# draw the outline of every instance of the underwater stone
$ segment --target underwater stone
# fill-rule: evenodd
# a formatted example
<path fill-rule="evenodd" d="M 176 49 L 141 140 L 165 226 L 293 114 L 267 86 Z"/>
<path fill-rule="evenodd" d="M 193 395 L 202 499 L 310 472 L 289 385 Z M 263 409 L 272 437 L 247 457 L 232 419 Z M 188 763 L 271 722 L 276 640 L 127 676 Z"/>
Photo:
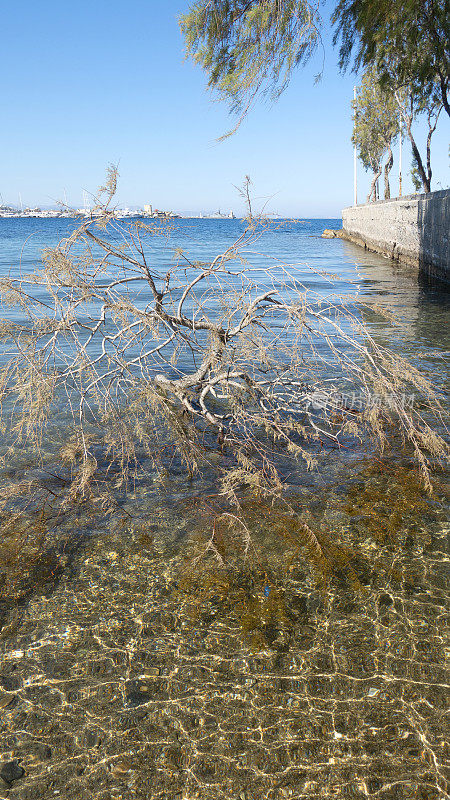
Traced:
<path fill-rule="evenodd" d="M 148 684 L 144 682 L 134 681 L 130 681 L 125 684 L 126 697 L 128 705 L 135 706 L 145 704 L 152 698 L 151 690 Z"/>
<path fill-rule="evenodd" d="M 21 688 L 23 681 L 20 676 L 7 674 L 2 674 L 0 677 L 0 686 L 4 689 L 8 691 L 13 691 Z"/>
<path fill-rule="evenodd" d="M 387 593 L 383 593 L 379 598 L 378 602 L 380 606 L 389 606 L 393 604 L 393 600 L 391 596 Z"/>
<path fill-rule="evenodd" d="M 12 705 L 16 699 L 16 695 L 13 693 L 0 691 L 0 709 L 5 709 Z"/>
<path fill-rule="evenodd" d="M 13 761 L 4 763 L 1 767 L 0 772 L 0 776 L 8 787 L 11 788 L 13 783 L 14 782 L 22 778 L 26 771 L 20 766 L 18 759 L 11 760 Z"/>

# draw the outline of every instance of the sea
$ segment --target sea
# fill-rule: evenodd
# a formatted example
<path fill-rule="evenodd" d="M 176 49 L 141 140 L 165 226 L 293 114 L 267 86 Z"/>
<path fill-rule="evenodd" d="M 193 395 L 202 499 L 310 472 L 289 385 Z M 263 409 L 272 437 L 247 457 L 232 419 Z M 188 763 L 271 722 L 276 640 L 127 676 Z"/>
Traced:
<path fill-rule="evenodd" d="M 316 537 L 323 559 L 311 561 L 308 542 L 282 512 L 260 498 L 250 498 L 244 506 L 244 522 L 252 537 L 252 546 L 242 554 L 238 540 L 227 540 L 213 481 L 186 475 L 177 462 L 158 475 L 150 464 L 126 492 L 110 487 L 121 513 L 109 515 L 80 497 L 71 509 L 53 510 L 53 498 L 65 487 L 52 443 L 38 464 L 33 446 L 8 449 L 10 430 L 0 430 L 0 483 L 2 495 L 21 485 L 23 498 L 42 485 L 46 499 L 35 513 L 16 518 L 7 505 L 0 518 L 0 800 L 26 800 L 55 797 L 82 800 L 314 800 L 318 799 L 443 800 L 449 796 L 444 715 L 448 685 L 444 628 L 448 605 L 448 473 L 435 469 L 432 495 L 424 490 L 409 452 L 395 459 L 389 450 L 375 454 L 356 448 L 342 457 L 337 450 L 324 454 L 323 468 L 292 480 L 290 503 Z M 448 414 L 449 296 L 441 288 L 422 283 L 415 271 L 343 240 L 321 238 L 323 230 L 340 228 L 341 219 L 276 220 L 244 254 L 264 287 L 264 265 L 287 268 L 312 303 L 357 308 L 357 302 L 382 307 L 397 320 L 373 310 L 364 317 L 369 334 L 413 364 L 431 382 Z M 176 219 L 167 235 L 149 243 L 145 256 L 156 270 L 169 269 L 180 247 L 191 262 L 208 262 L 232 244 L 244 230 L 243 220 Z M 41 267 L 42 253 L 73 233 L 75 219 L 0 219 L 0 279 L 31 274 Z M 25 312 L 7 306 L 0 317 L 21 324 Z"/>

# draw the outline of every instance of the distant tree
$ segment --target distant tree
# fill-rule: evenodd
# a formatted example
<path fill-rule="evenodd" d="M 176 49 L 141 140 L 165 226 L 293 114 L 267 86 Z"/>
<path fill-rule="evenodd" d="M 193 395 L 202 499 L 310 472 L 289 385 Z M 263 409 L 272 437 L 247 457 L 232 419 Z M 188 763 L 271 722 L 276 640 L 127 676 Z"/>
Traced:
<path fill-rule="evenodd" d="M 345 70 L 353 60 L 354 71 L 373 64 L 377 68 L 382 84 L 393 89 L 404 87 L 417 88 L 419 92 L 424 85 L 434 84 L 438 89 L 443 107 L 450 116 L 449 96 L 450 66 L 450 0 L 368 0 L 339 0 L 331 20 L 337 26 L 333 42 L 340 41 L 340 67 Z"/>
<path fill-rule="evenodd" d="M 208 73 L 208 86 L 217 90 L 220 97 L 229 103 L 232 111 L 240 115 L 239 124 L 258 94 L 268 95 L 276 99 L 288 84 L 294 68 L 308 59 L 320 42 L 318 2 L 311 3 L 306 0 L 199 0 L 181 17 L 180 24 L 185 40 L 187 54 Z"/>
<path fill-rule="evenodd" d="M 376 188 L 377 182 L 382 172 L 382 161 L 387 153 L 387 158 L 384 169 L 384 199 L 390 198 L 389 173 L 393 164 L 392 144 L 398 134 L 399 126 L 399 115 L 398 106 L 394 96 L 383 90 L 380 85 L 377 72 L 374 68 L 368 68 L 364 74 L 353 105 L 353 117 L 354 123 L 352 141 L 356 146 L 361 160 L 366 170 L 373 170 L 373 179 L 367 200 L 376 199 Z"/>

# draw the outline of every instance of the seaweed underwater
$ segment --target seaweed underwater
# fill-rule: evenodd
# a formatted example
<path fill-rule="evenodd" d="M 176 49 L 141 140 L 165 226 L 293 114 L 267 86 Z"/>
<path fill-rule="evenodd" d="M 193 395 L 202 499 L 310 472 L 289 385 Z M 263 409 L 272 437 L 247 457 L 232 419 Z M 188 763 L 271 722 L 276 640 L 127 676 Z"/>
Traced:
<path fill-rule="evenodd" d="M 292 490 L 280 500 L 249 495 L 241 499 L 238 518 L 234 511 L 199 499 L 185 503 L 196 507 L 196 518 L 175 589 L 194 623 L 201 616 L 232 612 L 241 625 L 244 640 L 253 647 L 261 648 L 287 642 L 286 633 L 296 623 L 292 611 L 300 603 L 286 592 L 291 577 L 303 579 L 308 590 L 319 594 L 323 607 L 328 591 L 338 588 L 363 603 L 369 585 L 383 574 L 385 579 L 413 589 L 418 586 L 413 568 L 403 562 L 418 548 L 432 548 L 446 519 L 447 507 L 444 482 L 434 477 L 432 494 L 423 484 L 419 471 L 412 465 L 395 467 L 377 458 L 365 458 L 353 465 L 351 478 L 341 476 L 338 494 L 329 486 L 322 489 L 319 503 L 316 491 L 306 490 L 299 496 Z M 306 613 L 307 606 L 304 595 L 302 609 Z M 319 506 L 322 512 L 311 511 Z"/>

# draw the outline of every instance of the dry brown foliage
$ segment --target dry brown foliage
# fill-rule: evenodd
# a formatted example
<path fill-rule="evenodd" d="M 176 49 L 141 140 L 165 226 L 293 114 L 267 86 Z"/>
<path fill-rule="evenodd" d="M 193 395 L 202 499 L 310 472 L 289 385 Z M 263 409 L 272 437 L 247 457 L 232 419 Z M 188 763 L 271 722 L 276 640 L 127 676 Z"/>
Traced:
<path fill-rule="evenodd" d="M 428 487 L 430 464 L 448 456 L 448 448 L 432 422 L 443 425 L 443 412 L 430 385 L 416 368 L 375 340 L 364 324 L 362 305 L 338 303 L 313 295 L 283 263 L 251 266 L 251 252 L 270 223 L 252 214 L 248 182 L 243 190 L 248 200 L 248 218 L 237 241 L 207 264 L 192 262 L 184 251 L 175 251 L 163 272 L 150 262 L 148 243 L 169 234 L 160 223 L 120 222 L 111 206 L 117 176 L 110 174 L 96 211 L 102 214 L 84 222 L 69 238 L 44 253 L 43 268 L 31 275 L 3 280 L 0 288 L 3 306 L 16 305 L 24 322 L 0 321 L 3 354 L 0 375 L 1 425 L 9 437 L 9 454 L 24 441 L 39 449 L 54 413 L 65 414 L 67 435 L 60 457 L 71 469 L 71 480 L 64 490 L 65 504 L 98 492 L 105 508 L 112 500 L 111 488 L 127 487 L 143 452 L 162 470 L 167 456 L 179 458 L 191 475 L 203 469 L 217 470 L 222 494 L 237 505 L 243 488 L 263 497 L 281 496 L 289 464 L 315 469 L 325 447 L 341 448 L 369 440 L 381 449 L 394 442 L 410 450 Z M 355 409 L 345 399 L 352 391 L 368 400 Z M 417 401 L 411 408 L 403 400 L 412 393 Z"/>

